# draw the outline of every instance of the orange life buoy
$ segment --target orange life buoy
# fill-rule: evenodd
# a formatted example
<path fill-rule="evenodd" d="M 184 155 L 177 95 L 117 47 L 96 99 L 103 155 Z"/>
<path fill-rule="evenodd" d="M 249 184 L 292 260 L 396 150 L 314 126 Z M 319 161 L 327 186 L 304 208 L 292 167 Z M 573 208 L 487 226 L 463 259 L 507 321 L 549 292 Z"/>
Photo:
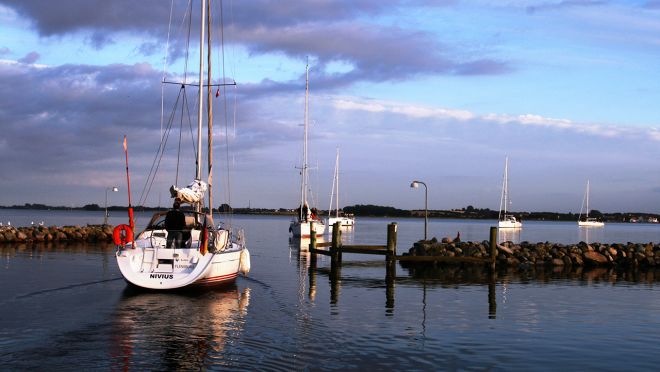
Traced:
<path fill-rule="evenodd" d="M 133 232 L 129 225 L 122 224 L 115 227 L 113 231 L 113 240 L 116 245 L 124 246 L 129 242 L 133 242 Z"/>

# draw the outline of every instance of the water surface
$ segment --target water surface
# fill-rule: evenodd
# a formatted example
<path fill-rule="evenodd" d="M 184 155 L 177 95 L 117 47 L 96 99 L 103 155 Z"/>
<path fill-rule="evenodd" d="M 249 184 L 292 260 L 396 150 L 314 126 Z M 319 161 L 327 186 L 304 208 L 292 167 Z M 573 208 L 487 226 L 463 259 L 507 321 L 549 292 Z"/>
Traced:
<path fill-rule="evenodd" d="M 235 216 L 232 222 L 245 228 L 253 268 L 248 277 L 239 277 L 235 285 L 221 290 L 186 293 L 147 293 L 131 291 L 122 280 L 114 260 L 114 246 L 98 244 L 40 245 L 2 245 L 0 278 L 3 288 L 0 300 L 0 362 L 5 370 L 46 369 L 58 370 L 91 369 L 330 370 L 387 369 L 408 370 L 655 370 L 660 360 L 656 349 L 660 339 L 659 271 L 566 270 L 537 268 L 523 273 L 509 270 L 492 273 L 478 268 L 435 267 L 407 269 L 397 265 L 395 285 L 389 288 L 385 278 L 385 263 L 381 257 L 345 254 L 343 266 L 334 280 L 327 257 L 319 257 L 317 270 L 309 268 L 309 254 L 288 239 L 288 218 L 271 216 Z M 526 222 L 520 240 L 574 242 L 580 238 L 578 227 L 568 223 Z M 486 240 L 491 221 L 432 220 L 429 226 L 430 236 L 455 236 L 459 230 L 463 240 Z M 609 224 L 600 232 L 602 241 L 658 241 L 658 225 Z M 385 244 L 386 226 L 393 219 L 359 218 L 355 229 L 344 234 L 345 240 L 363 244 Z M 423 219 L 404 219 L 399 222 L 399 254 L 423 235 Z M 68 216 L 70 224 L 99 223 L 83 211 Z M 63 218 L 45 213 L 27 219 Z M 111 216 L 111 223 L 121 223 L 120 216 Z"/>

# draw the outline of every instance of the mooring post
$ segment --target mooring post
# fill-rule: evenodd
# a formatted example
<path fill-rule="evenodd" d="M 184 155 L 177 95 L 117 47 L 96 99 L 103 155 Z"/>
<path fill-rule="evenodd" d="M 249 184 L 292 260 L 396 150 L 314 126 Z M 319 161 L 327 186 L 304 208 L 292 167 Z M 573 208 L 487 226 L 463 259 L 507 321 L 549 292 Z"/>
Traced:
<path fill-rule="evenodd" d="M 497 256 L 497 236 L 498 228 L 494 226 L 493 225 L 490 229 L 490 261 L 491 269 L 495 269 L 496 260 Z"/>
<path fill-rule="evenodd" d="M 397 234 L 397 222 L 393 222 L 388 225 L 387 230 L 387 254 L 386 259 L 391 260 L 395 259 L 396 254 Z"/>
<path fill-rule="evenodd" d="M 336 222 L 332 228 L 332 233 L 331 254 L 332 262 L 337 263 L 341 263 L 342 258 L 340 249 L 341 243 L 341 237 L 340 222 Z"/>
<path fill-rule="evenodd" d="M 317 243 L 316 234 L 315 229 L 314 231 L 311 221 L 310 224 L 310 242 L 309 246 L 310 258 L 310 265 L 314 268 L 316 267 L 316 263 L 317 259 L 316 255 Z"/>
<path fill-rule="evenodd" d="M 395 278 L 396 278 L 396 254 L 397 232 L 397 224 L 393 222 L 388 225 L 387 230 L 387 236 L 386 269 L 386 282 L 388 289 L 393 290 Z"/>

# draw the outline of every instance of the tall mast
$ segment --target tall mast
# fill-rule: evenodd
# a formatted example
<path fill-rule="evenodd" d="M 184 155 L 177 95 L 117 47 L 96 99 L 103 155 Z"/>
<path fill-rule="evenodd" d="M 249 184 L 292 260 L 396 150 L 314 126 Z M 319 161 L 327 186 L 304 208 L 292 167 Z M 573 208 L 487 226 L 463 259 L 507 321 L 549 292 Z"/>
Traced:
<path fill-rule="evenodd" d="M 337 149 L 337 154 L 334 171 L 333 176 L 333 180 L 330 198 L 330 202 L 328 212 L 328 218 L 332 217 L 332 212 L 334 201 L 335 196 L 335 192 L 337 192 L 336 197 L 337 195 L 337 207 L 338 205 L 338 183 L 337 179 L 338 171 L 338 146 Z M 338 217 L 338 213 L 337 211 L 336 217 Z M 337 184 L 337 189 L 335 188 L 336 186 Z"/>
<path fill-rule="evenodd" d="M 212 58 L 211 43 L 212 32 L 211 15 L 211 1 L 209 0 L 208 5 L 207 20 L 208 24 L 207 41 L 208 46 L 207 51 L 207 65 L 208 70 L 207 75 L 207 127 L 208 131 L 207 135 L 208 147 L 207 153 L 208 159 L 208 201 L 209 213 L 213 216 L 213 191 L 212 187 L 213 179 L 213 128 L 212 85 L 211 58 Z"/>
<path fill-rule="evenodd" d="M 200 42 L 199 75 L 198 109 L 197 141 L 196 179 L 202 181 L 202 168 L 201 163 L 202 151 L 201 147 L 202 141 L 203 105 L 203 94 L 204 72 L 204 59 L 205 29 L 206 7 L 206 0 L 201 0 Z M 196 211 L 201 211 L 201 201 L 194 206 Z"/>
<path fill-rule="evenodd" d="M 505 167 L 503 180 L 502 193 L 500 205 L 500 209 L 498 219 L 501 220 L 502 214 L 502 212 L 504 212 L 504 216 L 506 216 L 507 207 L 506 207 L 508 195 L 508 157 L 509 156 L 505 157 Z"/>
<path fill-rule="evenodd" d="M 587 180 L 586 200 L 586 215 L 587 219 L 589 215 L 589 188 L 590 190 L 589 180 Z"/>
<path fill-rule="evenodd" d="M 336 153 L 336 164 L 335 169 L 336 189 L 337 194 L 336 197 L 336 216 L 338 219 L 339 215 L 339 149 L 337 146 Z"/>
<path fill-rule="evenodd" d="M 303 153 L 303 162 L 301 172 L 301 203 L 300 220 L 302 221 L 306 219 L 306 215 L 303 216 L 303 206 L 307 205 L 307 174 L 308 162 L 307 157 L 308 123 L 308 104 L 309 82 L 309 66 L 310 65 L 306 64 L 306 86 L 305 97 L 304 120 L 304 130 Z"/>

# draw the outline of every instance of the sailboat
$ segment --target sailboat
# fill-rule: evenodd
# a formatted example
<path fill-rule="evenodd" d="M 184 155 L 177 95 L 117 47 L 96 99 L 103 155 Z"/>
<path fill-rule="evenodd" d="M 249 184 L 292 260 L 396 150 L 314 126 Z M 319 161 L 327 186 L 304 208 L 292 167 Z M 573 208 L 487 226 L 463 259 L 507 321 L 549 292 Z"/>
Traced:
<path fill-rule="evenodd" d="M 210 21 L 210 7 L 206 0 L 201 0 L 199 82 L 194 84 L 180 83 L 180 94 L 185 94 L 186 86 L 198 86 L 197 151 L 195 161 L 195 179 L 188 187 L 179 189 L 173 186 L 170 191 L 177 202 L 188 203 L 193 207 L 183 212 L 185 216 L 185 229 L 180 232 L 185 238 L 174 241 L 174 246 L 166 246 L 168 234 L 178 233 L 165 229 L 165 220 L 167 212 L 156 212 L 144 230 L 134 237 L 132 232 L 133 224 L 130 197 L 130 179 L 128 175 L 128 155 L 125 136 L 124 145 L 129 194 L 129 214 L 130 226 L 120 225 L 115 228 L 115 237 L 119 236 L 121 243 L 116 252 L 117 263 L 124 278 L 130 284 L 143 288 L 161 290 L 170 290 L 198 286 L 215 286 L 233 283 L 240 272 L 247 273 L 249 269 L 249 253 L 245 245 L 242 230 L 237 231 L 214 224 L 212 213 L 212 195 L 209 191 L 208 204 L 209 214 L 203 211 L 204 196 L 207 186 L 211 188 L 212 176 L 212 90 L 213 86 L 210 71 L 210 41 L 208 52 L 209 59 L 208 74 L 208 83 L 204 84 L 205 67 L 204 62 L 205 36 L 211 37 L 205 33 L 205 24 Z M 208 177 L 206 182 L 202 180 L 202 131 L 204 112 L 204 87 L 207 87 L 207 123 Z M 167 140 L 167 135 L 163 135 L 159 151 Z"/>
<path fill-rule="evenodd" d="M 582 205 L 578 221 L 578 226 L 583 227 L 604 227 L 604 222 L 597 219 L 589 216 L 590 209 L 589 208 L 589 200 L 590 184 L 588 179 L 585 194 Z M 586 212 L 584 220 L 582 217 L 583 208 L 585 205 L 586 200 Z"/>
<path fill-rule="evenodd" d="M 332 189 L 331 193 L 330 202 L 330 206 L 328 210 L 328 221 L 327 225 L 330 231 L 330 226 L 334 226 L 335 223 L 339 222 L 341 227 L 353 227 L 355 223 L 355 219 L 352 215 L 348 215 L 342 212 L 340 216 L 339 203 L 339 147 L 336 150 L 336 158 Z M 335 217 L 332 216 L 333 208 L 333 198 L 335 202 Z"/>
<path fill-rule="evenodd" d="M 500 212 L 498 218 L 498 228 L 522 228 L 522 222 L 518 221 L 514 215 L 507 214 L 507 207 L 510 202 L 508 199 L 508 156 L 505 159 L 505 167 L 503 181 L 502 192 L 500 206 Z"/>
<path fill-rule="evenodd" d="M 308 173 L 309 169 L 308 162 L 308 120 L 309 82 L 309 65 L 306 65 L 306 84 L 305 97 L 304 120 L 303 155 L 303 159 L 301 168 L 301 183 L 300 196 L 301 194 L 300 204 L 296 215 L 290 224 L 289 231 L 294 237 L 309 238 L 312 228 L 317 235 L 323 234 L 326 226 L 320 218 L 316 209 L 309 206 L 307 195 L 308 195 Z"/>

